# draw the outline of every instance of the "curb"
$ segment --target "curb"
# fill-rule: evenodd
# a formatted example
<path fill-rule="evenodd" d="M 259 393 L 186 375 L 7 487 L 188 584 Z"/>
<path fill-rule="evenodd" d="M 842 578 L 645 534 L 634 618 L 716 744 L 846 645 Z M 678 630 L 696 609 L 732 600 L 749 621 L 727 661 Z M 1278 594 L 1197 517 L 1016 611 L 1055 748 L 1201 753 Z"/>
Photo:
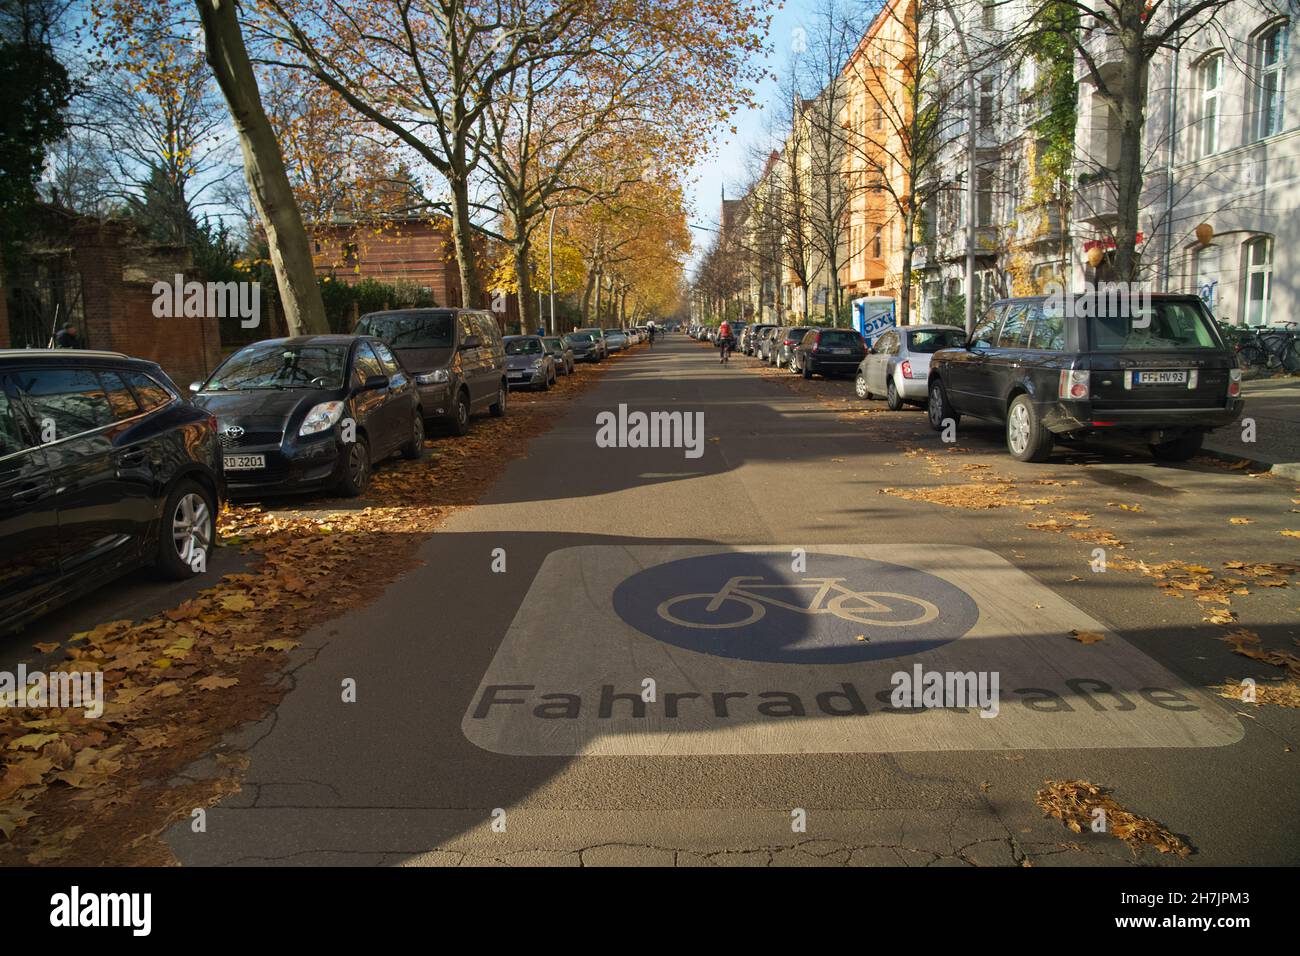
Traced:
<path fill-rule="evenodd" d="M 1236 453 L 1220 451 L 1208 448 L 1202 448 L 1199 454 L 1232 464 L 1237 464 L 1246 460 L 1248 470 L 1259 472 L 1266 472 L 1272 475 L 1293 480 L 1300 480 L 1300 462 L 1284 462 L 1278 463 L 1246 458 Z"/>

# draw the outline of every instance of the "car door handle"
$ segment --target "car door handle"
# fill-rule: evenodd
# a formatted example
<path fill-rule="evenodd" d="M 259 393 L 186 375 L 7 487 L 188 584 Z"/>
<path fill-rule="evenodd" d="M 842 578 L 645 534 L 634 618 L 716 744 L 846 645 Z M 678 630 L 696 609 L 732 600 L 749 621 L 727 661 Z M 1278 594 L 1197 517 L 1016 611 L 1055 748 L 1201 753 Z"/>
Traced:
<path fill-rule="evenodd" d="M 144 464 L 147 458 L 147 452 L 143 449 L 131 449 L 120 454 L 118 461 L 119 466 L 126 467 L 135 467 Z"/>
<path fill-rule="evenodd" d="M 24 501 L 39 497 L 43 490 L 44 486 L 36 482 L 25 482 L 15 490 L 9 493 L 10 500 Z"/>

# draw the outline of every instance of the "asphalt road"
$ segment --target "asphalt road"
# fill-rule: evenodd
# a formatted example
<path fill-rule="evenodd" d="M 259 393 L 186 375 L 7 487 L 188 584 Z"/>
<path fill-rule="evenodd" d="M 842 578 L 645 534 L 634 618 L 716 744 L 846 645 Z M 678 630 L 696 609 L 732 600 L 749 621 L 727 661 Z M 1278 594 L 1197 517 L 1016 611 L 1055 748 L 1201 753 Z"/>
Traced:
<path fill-rule="evenodd" d="M 1234 655 L 1193 601 L 1170 598 L 1137 572 L 1092 573 L 1095 543 L 1025 527 L 1056 509 L 1090 508 L 1125 544 L 1111 553 L 1149 561 L 1290 561 L 1293 483 L 1204 463 L 1169 468 L 1117 449 L 1064 449 L 1045 466 L 1019 465 L 1002 454 L 997 428 L 964 422 L 956 449 L 943 446 L 916 410 L 862 414 L 848 382 L 785 383 L 742 367 L 719 368 L 712 351 L 678 336 L 620 362 L 484 494 L 423 545 L 423 566 L 392 584 L 380 599 L 307 636 L 289 678 L 292 689 L 274 715 L 233 741 L 251 757 L 243 790 L 208 813 L 206 833 L 179 823 L 166 838 L 183 864 L 578 864 L 774 865 L 819 863 L 909 865 L 1281 864 L 1298 862 L 1300 710 L 1236 704 L 1203 690 L 1230 677 L 1269 676 L 1270 668 Z M 1085 779 L 1112 789 L 1117 802 L 1166 826 L 1196 848 L 1188 860 L 1128 848 L 1108 834 L 1072 834 L 1033 803 L 1046 779 Z M 987 720 L 974 709 L 894 712 L 886 701 L 892 673 L 922 668 L 1000 673 L 1001 713 Z M 598 448 L 597 415 L 626 403 L 631 410 L 704 412 L 701 457 L 680 448 Z M 733 577 L 757 578 L 839 580 L 848 591 L 836 612 L 806 613 L 752 596 L 710 610 L 704 598 Z M 896 494 L 959 482 L 985 471 L 1005 475 L 1021 493 L 1061 496 L 1056 506 L 956 509 Z M 1294 589 L 1275 588 L 1236 603 L 1240 623 L 1281 649 L 1298 637 Z M 639 717 L 635 700 L 649 678 L 656 694 Z M 1095 631 L 1105 640 L 1085 645 L 1070 630 Z M 356 680 L 357 702 L 342 702 L 345 679 Z M 747 630 L 717 626 L 762 613 Z"/>

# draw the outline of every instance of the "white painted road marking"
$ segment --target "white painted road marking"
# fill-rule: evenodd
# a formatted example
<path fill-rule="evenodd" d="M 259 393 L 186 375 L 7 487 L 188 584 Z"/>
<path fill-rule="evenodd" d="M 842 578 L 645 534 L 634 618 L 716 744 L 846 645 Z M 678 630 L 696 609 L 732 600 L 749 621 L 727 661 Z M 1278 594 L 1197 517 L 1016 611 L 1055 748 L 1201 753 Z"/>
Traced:
<path fill-rule="evenodd" d="M 588 546 L 557 551 L 546 558 L 462 720 L 465 737 L 484 750 L 511 755 L 645 755 L 1200 747 L 1231 745 L 1243 737 L 1240 725 L 1214 698 L 1185 681 L 989 550 L 943 546 L 891 547 L 887 566 L 911 576 L 907 595 L 938 607 L 941 633 L 929 632 L 921 644 L 886 643 L 906 627 L 872 630 L 867 649 L 848 645 L 833 626 L 871 629 L 845 615 L 815 614 L 765 604 L 764 626 L 783 627 L 780 646 L 753 646 L 757 659 L 746 659 L 752 645 L 707 645 L 718 653 L 690 649 L 701 634 L 734 638 L 733 628 L 651 633 L 664 618 L 616 608 L 615 592 L 626 580 L 654 568 L 707 555 L 728 555 L 727 562 L 790 554 L 794 547 Z M 999 674 L 1000 708 L 996 718 L 983 719 L 977 708 L 901 710 L 891 706 L 892 675 L 918 665 L 926 672 Z M 807 546 L 807 578 L 818 578 L 819 558 L 845 590 L 864 594 L 877 590 L 871 580 L 853 580 L 855 561 L 879 565 L 880 546 Z M 759 591 L 743 590 L 744 608 L 724 581 L 698 580 L 698 595 L 724 594 L 712 612 L 701 597 L 693 614 L 717 613 L 727 599 L 748 625 Z M 679 584 L 651 573 L 638 579 L 667 590 L 643 595 L 653 608 L 679 594 Z M 1072 629 L 1101 632 L 1106 640 L 1087 645 L 1069 638 Z M 712 563 L 679 565 L 705 575 Z M 645 680 L 653 680 L 653 700 L 644 699 Z M 967 596 L 979 611 L 969 615 Z M 802 623 L 792 636 L 791 619 Z"/>

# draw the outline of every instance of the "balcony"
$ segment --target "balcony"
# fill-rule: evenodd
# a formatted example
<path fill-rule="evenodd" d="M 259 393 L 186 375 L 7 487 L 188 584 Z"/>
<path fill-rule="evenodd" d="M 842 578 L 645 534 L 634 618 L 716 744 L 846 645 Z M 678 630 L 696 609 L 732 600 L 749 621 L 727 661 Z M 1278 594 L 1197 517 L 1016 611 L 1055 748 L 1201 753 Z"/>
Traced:
<path fill-rule="evenodd" d="M 1077 222 L 1098 226 L 1106 225 L 1114 221 L 1117 215 L 1117 186 L 1112 171 L 1108 169 L 1103 169 L 1093 172 L 1086 172 L 1078 176 L 1073 207 L 1073 219 Z"/>

